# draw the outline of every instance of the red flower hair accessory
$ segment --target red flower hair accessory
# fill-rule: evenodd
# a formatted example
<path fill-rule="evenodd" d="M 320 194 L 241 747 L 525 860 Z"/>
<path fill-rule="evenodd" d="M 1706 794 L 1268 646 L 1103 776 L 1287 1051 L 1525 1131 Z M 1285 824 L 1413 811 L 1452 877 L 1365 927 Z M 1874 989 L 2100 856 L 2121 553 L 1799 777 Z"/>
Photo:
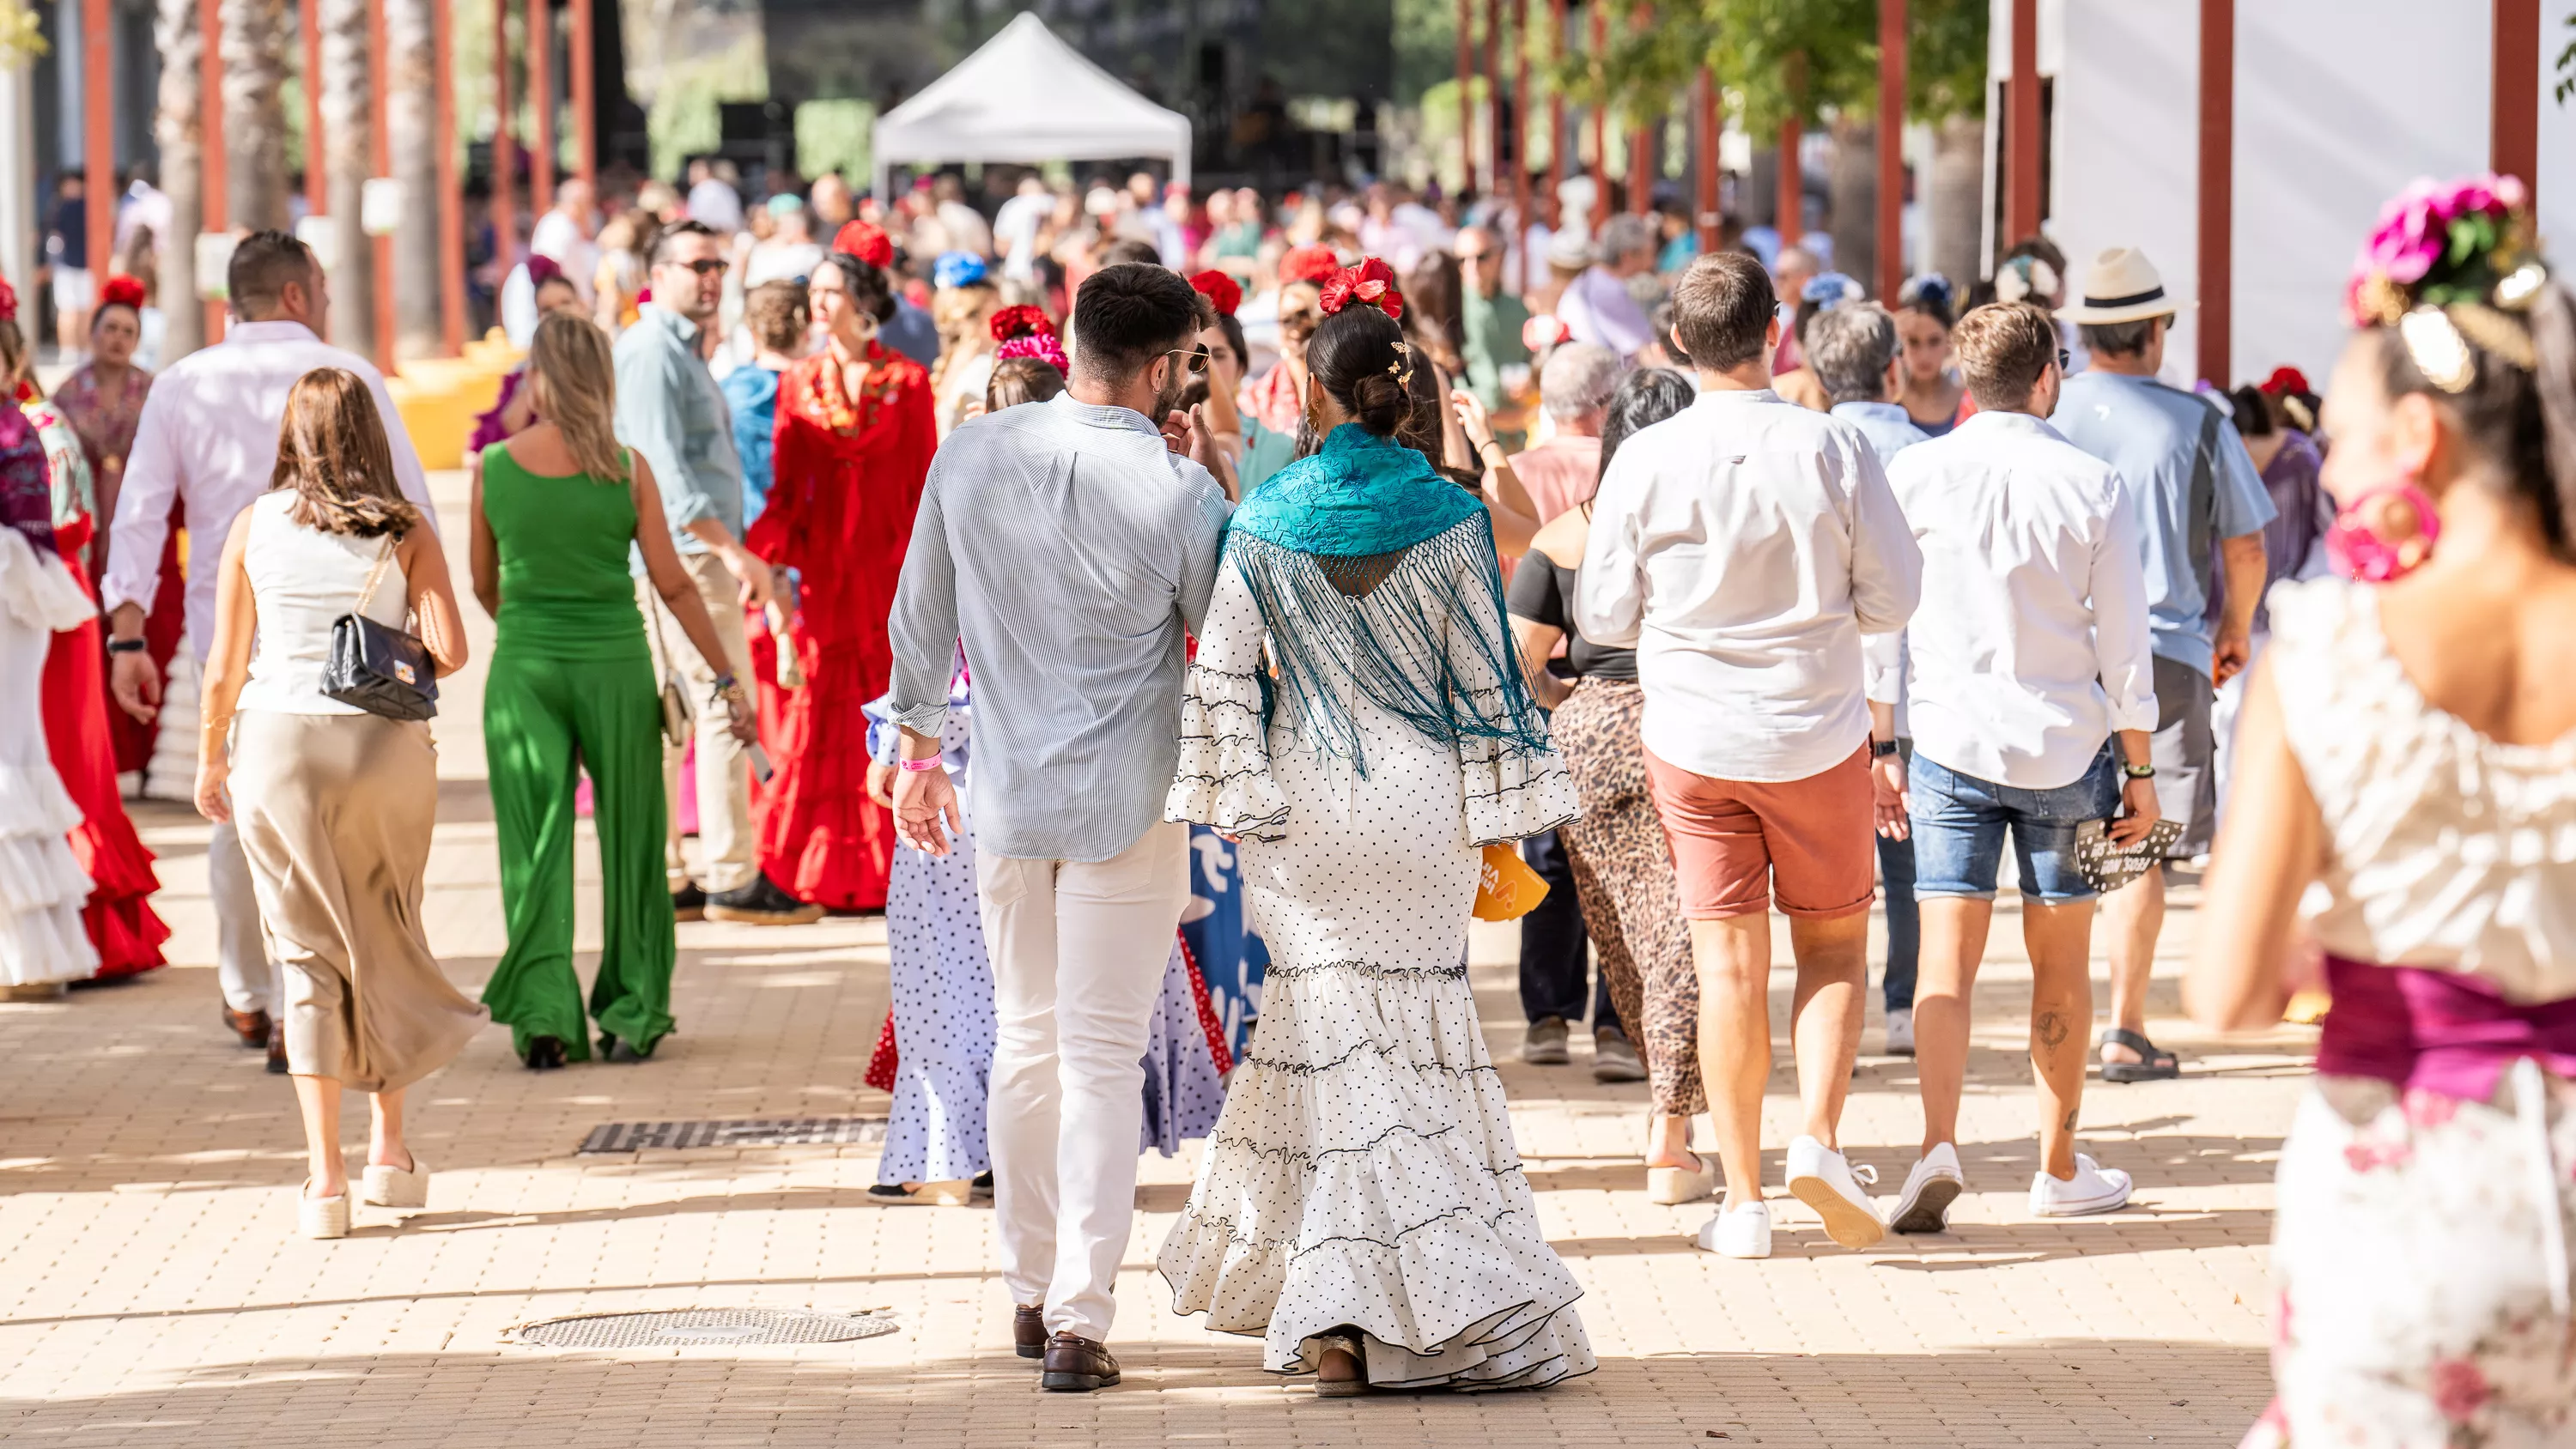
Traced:
<path fill-rule="evenodd" d="M 144 285 L 138 278 L 124 274 L 116 274 L 107 279 L 100 289 L 99 306 L 126 306 L 139 312 L 146 302 L 146 291 Z"/>
<path fill-rule="evenodd" d="M 1233 277 L 1221 271 L 1211 269 L 1202 271 L 1188 278 L 1192 287 L 1207 297 L 1212 307 L 1220 316 L 1233 317 L 1242 299 L 1242 287 Z"/>
<path fill-rule="evenodd" d="M 1322 312 L 1328 316 L 1336 314 L 1354 301 L 1377 308 L 1392 320 L 1400 321 L 1404 308 L 1392 268 L 1382 259 L 1370 256 L 1355 266 L 1343 269 L 1323 285 L 1319 301 Z"/>
<path fill-rule="evenodd" d="M 2272 374 L 2258 386 L 2260 391 L 2269 396 L 2277 398 L 2285 394 L 2308 394 L 2313 391 L 2303 373 L 2297 368 L 2285 365 L 2275 369 Z"/>
<path fill-rule="evenodd" d="M 892 242 L 881 228 L 869 222 L 854 220 L 844 225 L 835 235 L 832 246 L 834 252 L 848 255 L 880 268 L 891 268 L 894 258 Z"/>
<path fill-rule="evenodd" d="M 0 321 L 10 321 L 16 318 L 18 310 L 18 301 L 16 292 L 5 279 L 0 279 Z"/>
<path fill-rule="evenodd" d="M 1018 305 L 1001 309 L 990 321 L 990 334 L 996 342 L 1007 342 L 1019 337 L 1037 335 L 1055 336 L 1056 328 L 1041 308 L 1031 305 Z"/>
<path fill-rule="evenodd" d="M 1282 257 L 1279 264 L 1279 277 L 1283 284 L 1303 282 L 1321 284 L 1333 277 L 1340 269 L 1338 257 L 1331 248 L 1319 245 L 1309 245 L 1290 249 Z"/>

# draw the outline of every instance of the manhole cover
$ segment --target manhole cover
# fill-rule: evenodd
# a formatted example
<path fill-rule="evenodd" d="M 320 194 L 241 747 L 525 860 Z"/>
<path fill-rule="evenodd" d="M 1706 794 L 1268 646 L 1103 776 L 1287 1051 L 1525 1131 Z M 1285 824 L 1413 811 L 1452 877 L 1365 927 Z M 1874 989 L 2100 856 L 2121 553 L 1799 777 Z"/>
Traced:
<path fill-rule="evenodd" d="M 671 1347 L 714 1344 L 780 1345 L 843 1342 L 894 1333 L 899 1327 L 893 1320 L 866 1315 L 842 1315 L 800 1310 L 744 1309 L 689 1309 L 564 1317 L 521 1326 L 512 1332 L 517 1341 L 549 1347 L 596 1349 Z"/>
<path fill-rule="evenodd" d="M 872 1144 L 883 1141 L 887 1124 L 884 1118 L 827 1117 L 823 1118 L 644 1122 L 602 1124 L 594 1128 L 577 1150 L 585 1154 L 614 1153 L 651 1149 Z"/>

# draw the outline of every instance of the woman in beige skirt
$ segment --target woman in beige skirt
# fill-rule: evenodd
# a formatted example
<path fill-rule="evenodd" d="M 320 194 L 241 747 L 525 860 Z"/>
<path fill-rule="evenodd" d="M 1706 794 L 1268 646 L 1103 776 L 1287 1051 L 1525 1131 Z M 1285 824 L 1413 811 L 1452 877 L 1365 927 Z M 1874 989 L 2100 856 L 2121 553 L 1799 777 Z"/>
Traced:
<path fill-rule="evenodd" d="M 195 802 L 209 820 L 236 818 L 272 952 L 285 968 L 285 1048 L 304 1123 L 311 1166 L 298 1209 L 305 1235 L 336 1238 L 348 1232 L 350 1199 L 339 1143 L 341 1088 L 370 1093 L 373 1125 L 362 1194 L 369 1204 L 398 1208 L 425 1206 L 428 1172 L 402 1140 L 402 1090 L 451 1060 L 486 1017 L 445 979 L 425 940 L 421 912 L 438 785 L 429 725 L 379 716 L 325 696 L 321 688 L 335 621 L 354 613 L 399 630 L 412 615 L 442 677 L 463 666 L 467 651 L 439 539 L 398 490 L 380 416 L 363 381 L 343 369 L 318 369 L 298 380 L 287 401 L 272 488 L 235 520 L 221 558 L 213 647 L 203 688 L 204 745 Z"/>

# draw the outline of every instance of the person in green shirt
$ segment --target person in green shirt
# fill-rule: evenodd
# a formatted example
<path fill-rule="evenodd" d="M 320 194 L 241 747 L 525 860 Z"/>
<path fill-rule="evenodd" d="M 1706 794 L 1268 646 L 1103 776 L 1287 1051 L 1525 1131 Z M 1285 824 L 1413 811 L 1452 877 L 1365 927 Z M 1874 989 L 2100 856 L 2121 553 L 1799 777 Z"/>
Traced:
<path fill-rule="evenodd" d="M 1506 367 L 1527 367 L 1532 357 L 1521 336 L 1530 314 L 1524 303 L 1501 286 L 1503 251 L 1498 239 L 1482 227 L 1466 227 L 1456 233 L 1455 251 L 1462 273 L 1461 319 L 1464 332 L 1465 383 L 1490 413 L 1500 418 L 1513 411 L 1517 400 L 1506 394 L 1502 374 Z M 1505 438 L 1506 447 L 1518 446 L 1513 439 Z"/>

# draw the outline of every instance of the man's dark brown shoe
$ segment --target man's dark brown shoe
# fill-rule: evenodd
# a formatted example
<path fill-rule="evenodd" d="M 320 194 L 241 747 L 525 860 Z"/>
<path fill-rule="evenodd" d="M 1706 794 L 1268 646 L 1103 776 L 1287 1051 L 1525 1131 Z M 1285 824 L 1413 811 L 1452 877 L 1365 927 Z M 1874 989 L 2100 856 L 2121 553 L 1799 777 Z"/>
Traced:
<path fill-rule="evenodd" d="M 290 1072 L 289 1058 L 281 1026 L 273 1031 L 267 1042 L 266 1071 L 271 1074 L 284 1075 Z"/>
<path fill-rule="evenodd" d="M 1013 1335 L 1015 1350 L 1018 1356 L 1027 1359 L 1041 1359 L 1045 1357 L 1048 1336 L 1044 1326 L 1043 1305 L 1015 1306 L 1013 1317 Z"/>
<path fill-rule="evenodd" d="M 1103 1344 L 1069 1332 L 1058 1332 L 1046 1339 L 1041 1386 L 1048 1391 L 1087 1392 L 1117 1384 L 1120 1380 L 1118 1364 Z"/>
<path fill-rule="evenodd" d="M 264 1049 L 269 1045 L 272 1023 L 269 1014 L 263 1010 L 245 1013 L 235 1011 L 227 1006 L 222 1013 L 225 1026 L 236 1033 L 243 1048 Z"/>

